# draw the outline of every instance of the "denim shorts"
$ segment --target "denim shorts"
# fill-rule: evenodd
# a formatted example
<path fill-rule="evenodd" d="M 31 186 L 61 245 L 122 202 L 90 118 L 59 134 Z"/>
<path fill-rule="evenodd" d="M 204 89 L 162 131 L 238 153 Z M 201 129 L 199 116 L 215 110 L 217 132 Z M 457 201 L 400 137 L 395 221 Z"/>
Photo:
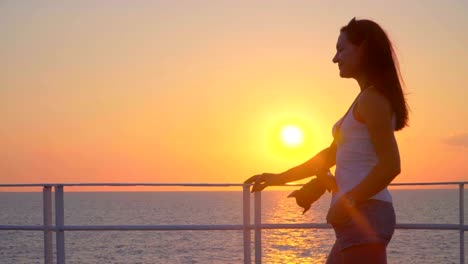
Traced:
<path fill-rule="evenodd" d="M 394 209 L 392 203 L 375 199 L 371 199 L 357 206 L 357 212 L 354 216 L 350 216 L 342 223 L 338 226 L 333 224 L 336 236 L 336 245 L 340 251 L 353 246 L 368 244 L 378 243 L 387 245 L 390 241 L 395 230 L 396 218 Z"/>

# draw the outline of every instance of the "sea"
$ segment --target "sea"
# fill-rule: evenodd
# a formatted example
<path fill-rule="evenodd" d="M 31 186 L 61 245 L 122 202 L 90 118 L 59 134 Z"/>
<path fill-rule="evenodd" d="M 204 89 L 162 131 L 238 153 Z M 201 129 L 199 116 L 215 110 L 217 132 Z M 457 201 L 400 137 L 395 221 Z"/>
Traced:
<path fill-rule="evenodd" d="M 189 192 L 65 192 L 65 225 L 180 225 L 242 224 L 242 192 L 232 191 L 193 191 Z M 243 231 L 65 231 L 66 263 L 243 263 Z M 389 263 L 404 263 L 408 264 L 431 263 L 437 264 L 460 263 L 460 240 L 458 231 L 442 230 L 409 230 L 397 229 L 387 249 Z M 332 229 L 276 229 L 262 231 L 262 253 L 263 263 L 324 263 L 335 238 Z M 398 223 L 459 224 L 459 214 L 458 189 L 390 189 L 393 197 Z M 326 194 L 312 206 L 311 210 L 304 215 L 293 199 L 286 197 L 291 190 L 279 190 L 262 192 L 262 223 L 324 223 L 326 214 L 330 201 L 330 195 Z M 43 238 L 43 231 L 0 231 L 0 263 L 44 263 Z M 42 225 L 42 192 L 0 192 L 0 225 Z M 465 189 L 464 199 L 465 209 L 464 219 L 468 219 L 468 195 Z M 468 256 L 468 236 L 465 232 L 464 246 Z M 252 262 L 254 252 L 252 240 Z"/>

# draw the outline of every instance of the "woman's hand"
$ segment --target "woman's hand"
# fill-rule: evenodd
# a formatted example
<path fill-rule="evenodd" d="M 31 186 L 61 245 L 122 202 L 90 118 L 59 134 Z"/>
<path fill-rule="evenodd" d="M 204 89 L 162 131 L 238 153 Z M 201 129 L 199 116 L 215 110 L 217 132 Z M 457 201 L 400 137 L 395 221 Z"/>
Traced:
<path fill-rule="evenodd" d="M 269 186 L 285 184 L 281 180 L 281 174 L 271 173 L 263 173 L 261 174 L 255 175 L 246 180 L 244 183 L 248 184 L 250 183 L 254 183 L 251 192 L 263 191 L 262 190 Z"/>

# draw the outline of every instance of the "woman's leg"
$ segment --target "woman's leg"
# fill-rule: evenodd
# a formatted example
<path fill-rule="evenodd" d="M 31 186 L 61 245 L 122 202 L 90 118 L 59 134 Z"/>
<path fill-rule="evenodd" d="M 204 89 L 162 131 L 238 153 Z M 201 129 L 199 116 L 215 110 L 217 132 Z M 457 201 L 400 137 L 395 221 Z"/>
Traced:
<path fill-rule="evenodd" d="M 378 244 L 366 244 L 353 246 L 348 248 L 344 249 L 341 253 L 343 257 L 343 264 L 387 264 L 386 252 L 386 248 L 385 244 Z"/>
<path fill-rule="evenodd" d="M 326 264 L 343 264 L 343 261 L 342 254 L 337 242 L 335 242 L 327 258 Z"/>

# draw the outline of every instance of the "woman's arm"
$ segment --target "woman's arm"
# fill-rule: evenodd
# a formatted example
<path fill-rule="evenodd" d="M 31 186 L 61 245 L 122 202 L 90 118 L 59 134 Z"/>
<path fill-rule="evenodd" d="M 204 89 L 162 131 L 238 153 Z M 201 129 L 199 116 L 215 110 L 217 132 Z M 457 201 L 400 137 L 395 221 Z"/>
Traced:
<path fill-rule="evenodd" d="M 280 174 L 281 179 L 285 183 L 297 181 L 311 176 L 315 175 L 318 169 L 325 168 L 330 168 L 335 165 L 336 161 L 336 144 L 333 145 L 321 151 L 309 160 L 302 164 L 292 168 Z"/>
<path fill-rule="evenodd" d="M 376 194 L 389 185 L 392 180 L 400 173 L 400 157 L 392 123 L 392 109 L 388 100 L 376 90 L 369 88 L 362 95 L 357 108 L 358 114 L 365 123 L 367 128 L 378 159 L 376 166 L 371 171 L 364 179 L 364 180 L 346 194 L 347 197 L 351 198 L 357 203 L 364 201 Z"/>
<path fill-rule="evenodd" d="M 286 183 L 300 180 L 311 176 L 316 175 L 317 171 L 324 166 L 327 168 L 334 166 L 336 161 L 335 157 L 336 155 L 336 145 L 335 144 L 321 151 L 309 160 L 304 163 L 279 174 L 273 173 L 265 173 L 253 176 L 246 180 L 244 183 L 255 183 L 252 189 L 252 192 L 260 191 L 269 186 L 282 185 Z"/>

